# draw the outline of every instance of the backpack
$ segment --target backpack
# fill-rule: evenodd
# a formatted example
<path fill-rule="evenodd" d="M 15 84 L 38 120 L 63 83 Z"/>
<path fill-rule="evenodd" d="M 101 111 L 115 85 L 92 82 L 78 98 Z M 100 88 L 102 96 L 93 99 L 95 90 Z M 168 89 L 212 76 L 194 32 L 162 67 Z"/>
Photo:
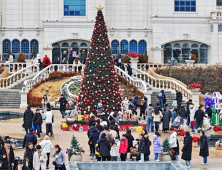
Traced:
<path fill-rule="evenodd" d="M 184 110 L 179 110 L 179 115 L 183 118 L 187 117 L 186 112 L 186 110 L 182 109 Z"/>
<path fill-rule="evenodd" d="M 163 96 L 162 92 L 159 92 L 158 97 L 162 97 Z"/>
<path fill-rule="evenodd" d="M 49 64 L 49 60 L 47 58 L 45 61 L 45 64 Z"/>

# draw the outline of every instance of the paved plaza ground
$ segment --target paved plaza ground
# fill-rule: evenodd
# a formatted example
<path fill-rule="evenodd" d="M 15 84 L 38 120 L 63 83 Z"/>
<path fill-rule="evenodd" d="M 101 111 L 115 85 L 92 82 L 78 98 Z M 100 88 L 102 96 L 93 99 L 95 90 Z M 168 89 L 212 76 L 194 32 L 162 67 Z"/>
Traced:
<path fill-rule="evenodd" d="M 55 121 L 53 124 L 54 137 L 49 139 L 52 141 L 53 145 L 58 144 L 60 145 L 64 152 L 65 150 L 66 152 L 66 148 L 70 146 L 71 139 L 73 134 L 76 136 L 80 144 L 84 149 L 86 151 L 83 155 L 83 161 L 90 161 L 89 152 L 88 141 L 87 132 L 82 132 L 72 131 L 74 132 L 66 131 L 61 131 L 60 126 L 61 115 L 59 111 L 53 111 L 53 113 L 55 117 Z M 208 158 L 208 165 L 202 165 L 202 157 L 199 156 L 199 148 L 193 148 L 191 164 L 191 168 L 217 168 L 222 169 L 222 156 L 222 150 L 220 151 L 213 149 L 215 148 L 210 148 L 209 151 L 210 151 L 210 155 Z M 7 121 L 0 122 L 0 135 L 8 135 L 12 137 L 24 137 L 25 133 L 22 129 L 22 119 L 17 120 Z M 17 150 L 16 149 L 15 154 L 17 154 L 21 157 L 23 157 L 24 151 L 25 150 Z M 168 139 L 170 135 L 170 133 L 165 134 L 161 132 L 161 137 L 162 141 L 164 140 L 167 135 Z M 151 150 L 150 161 L 154 161 L 153 146 L 151 146 Z M 45 132 L 45 125 L 43 122 L 43 128 L 42 130 L 43 134 L 41 134 L 41 139 L 43 140 Z M 133 135 L 135 139 L 139 137 L 139 133 L 133 132 L 132 135 Z M 151 142 L 153 138 L 153 133 L 149 133 L 150 138 Z M 51 169 L 53 167 L 51 163 L 54 160 L 51 157 L 50 161 L 50 165 Z M 25 110 L 21 109 L 13 110 L 16 111 L 22 112 Z M 183 145 L 182 142 L 179 142 L 180 146 L 180 150 L 181 150 Z M 180 159 L 180 162 L 184 165 L 185 165 L 185 161 Z M 212 130 L 207 132 L 207 134 L 214 133 Z M 182 137 L 178 136 L 178 140 Z M 180 152 L 180 158 L 182 153 L 183 152 Z M 52 149 L 51 154 L 54 153 Z M 68 159 L 67 155 L 66 154 L 66 159 Z M 122 134 L 126 132 L 124 132 L 119 133 Z M 34 107 L 32 110 L 35 111 Z M 37 142 L 40 143 L 40 141 Z"/>

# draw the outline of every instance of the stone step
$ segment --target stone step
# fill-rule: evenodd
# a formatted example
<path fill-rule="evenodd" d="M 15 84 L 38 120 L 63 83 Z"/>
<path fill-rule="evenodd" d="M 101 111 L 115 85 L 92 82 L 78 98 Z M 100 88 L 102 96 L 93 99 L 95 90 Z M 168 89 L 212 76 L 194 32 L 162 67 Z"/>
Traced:
<path fill-rule="evenodd" d="M 20 108 L 20 105 L 15 105 L 17 106 L 0 106 L 0 109 L 15 109 Z"/>

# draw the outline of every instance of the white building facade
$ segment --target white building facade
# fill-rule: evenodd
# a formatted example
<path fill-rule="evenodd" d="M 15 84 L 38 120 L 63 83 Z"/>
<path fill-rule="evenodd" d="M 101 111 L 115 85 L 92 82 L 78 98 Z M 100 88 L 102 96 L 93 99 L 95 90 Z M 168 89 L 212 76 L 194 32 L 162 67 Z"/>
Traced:
<path fill-rule="evenodd" d="M 5 61 L 8 50 L 10 49 L 16 62 L 19 53 L 25 54 L 27 59 L 31 59 L 31 55 L 34 45 L 41 58 L 47 54 L 53 61 L 60 60 L 64 57 L 68 57 L 68 54 L 86 56 L 92 35 L 97 10 L 94 8 L 100 4 L 104 7 L 103 11 L 109 35 L 113 55 L 116 56 L 118 52 L 123 56 L 128 52 L 136 52 L 143 53 L 147 52 L 149 61 L 153 63 L 167 63 L 172 57 L 176 58 L 179 62 L 183 63 L 188 59 L 190 54 L 195 54 L 199 63 L 206 63 L 211 64 L 222 63 L 222 45 L 222 31 L 221 0 L 0 0 L 0 48 L 1 60 Z"/>

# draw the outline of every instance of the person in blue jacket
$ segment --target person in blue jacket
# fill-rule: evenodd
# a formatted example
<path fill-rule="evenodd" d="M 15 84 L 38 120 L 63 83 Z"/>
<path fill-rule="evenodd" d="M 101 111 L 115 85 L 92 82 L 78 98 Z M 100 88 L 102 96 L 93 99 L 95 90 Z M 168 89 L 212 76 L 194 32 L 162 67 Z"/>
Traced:
<path fill-rule="evenodd" d="M 133 114 L 135 113 L 137 116 L 137 112 L 138 102 L 139 97 L 137 96 L 136 95 L 132 101 L 133 105 L 134 103 Z"/>
<path fill-rule="evenodd" d="M 165 90 L 161 90 L 157 96 L 158 98 L 160 107 L 163 108 L 163 99 L 167 98 L 166 97 L 164 91 Z"/>

